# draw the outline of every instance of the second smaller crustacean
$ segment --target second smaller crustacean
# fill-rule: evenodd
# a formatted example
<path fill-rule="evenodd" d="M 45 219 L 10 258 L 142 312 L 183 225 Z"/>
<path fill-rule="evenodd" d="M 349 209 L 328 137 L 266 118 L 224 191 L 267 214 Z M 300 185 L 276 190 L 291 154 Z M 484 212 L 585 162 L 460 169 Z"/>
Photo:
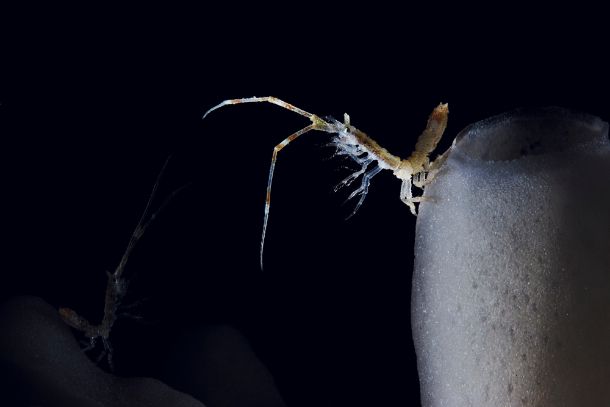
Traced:
<path fill-rule="evenodd" d="M 88 341 L 84 351 L 95 350 L 98 338 L 102 341 L 103 349 L 98 358 L 98 363 L 106 356 L 110 370 L 114 370 L 113 359 L 113 350 L 109 338 L 112 329 L 118 318 L 125 317 L 140 320 L 139 316 L 124 312 L 138 303 L 127 305 L 123 304 L 129 283 L 128 279 L 124 277 L 124 272 L 132 251 L 147 229 L 162 211 L 177 194 L 189 184 L 175 190 L 164 200 L 156 211 L 151 214 L 151 206 L 156 194 L 162 176 L 169 162 L 169 157 L 165 163 L 156 180 L 144 211 L 137 225 L 132 234 L 127 247 L 116 269 L 112 272 L 106 272 L 108 277 L 105 294 L 103 320 L 97 324 L 92 323 L 71 308 L 63 307 L 59 308 L 59 315 L 65 323 L 83 334 Z"/>

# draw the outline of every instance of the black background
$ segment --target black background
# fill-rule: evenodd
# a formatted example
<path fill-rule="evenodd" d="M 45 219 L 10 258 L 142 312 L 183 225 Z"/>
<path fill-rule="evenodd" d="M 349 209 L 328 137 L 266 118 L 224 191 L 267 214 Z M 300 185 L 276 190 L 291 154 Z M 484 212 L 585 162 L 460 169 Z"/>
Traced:
<path fill-rule="evenodd" d="M 277 166 L 263 272 L 259 269 L 258 256 L 266 181 L 273 146 L 308 120 L 271 105 L 230 106 L 201 121 L 206 110 L 226 98 L 275 95 L 313 113 L 341 118 L 348 111 L 354 124 L 397 155 L 408 156 L 433 107 L 442 101 L 450 104 L 450 122 L 439 151 L 446 149 L 456 134 L 469 123 L 521 106 L 558 105 L 610 118 L 609 85 L 603 22 L 595 21 L 596 10 L 516 9 L 505 4 L 495 10 L 434 8 L 417 10 L 348 7 L 338 10 L 309 5 L 286 7 L 228 4 L 223 9 L 143 6 L 115 9 L 100 7 L 6 11 L 1 62 L 0 116 L 2 213 L 1 297 L 18 294 L 37 294 L 55 306 L 71 306 L 94 320 L 101 317 L 106 271 L 116 267 L 165 158 L 174 154 L 158 193 L 160 199 L 187 182 L 192 185 L 178 196 L 146 234 L 129 262 L 130 299 L 149 298 L 139 311 L 148 323 L 119 322 L 112 336 L 118 375 L 156 376 L 179 388 L 165 369 L 165 351 L 183 329 L 200 324 L 231 324 L 243 332 L 272 373 L 288 406 L 418 405 L 419 393 L 415 356 L 410 331 L 410 296 L 415 220 L 399 199 L 399 182 L 386 172 L 376 177 L 361 211 L 345 222 L 355 202 L 342 205 L 349 192 L 332 193 L 334 185 L 350 173 L 334 158 L 326 134 L 308 134 L 281 152 Z"/>

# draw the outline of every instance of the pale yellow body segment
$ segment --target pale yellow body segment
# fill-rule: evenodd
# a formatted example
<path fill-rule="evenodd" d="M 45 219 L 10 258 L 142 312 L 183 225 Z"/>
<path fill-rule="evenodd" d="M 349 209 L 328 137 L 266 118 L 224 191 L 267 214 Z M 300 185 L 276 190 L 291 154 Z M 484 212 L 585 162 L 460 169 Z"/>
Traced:
<path fill-rule="evenodd" d="M 412 213 L 416 215 L 415 203 L 421 201 L 422 197 L 412 197 L 412 185 L 422 188 L 433 178 L 444 162 L 444 154 L 437 158 L 434 162 L 430 162 L 429 157 L 439 142 L 447 126 L 448 114 L 448 105 L 441 103 L 434 109 L 429 118 L 425 129 L 419 137 L 413 152 L 408 158 L 402 159 L 392 154 L 363 132 L 350 124 L 349 116 L 345 114 L 344 123 L 331 119 L 325 120 L 314 114 L 305 111 L 293 105 L 274 97 L 253 97 L 247 98 L 226 100 L 212 108 L 205 113 L 204 118 L 211 112 L 223 106 L 247 103 L 257 103 L 262 102 L 271 103 L 306 117 L 312 121 L 310 125 L 292 134 L 274 147 L 268 181 L 260 255 L 262 269 L 263 250 L 269 213 L 272 180 L 278 153 L 282 149 L 301 135 L 313 130 L 334 134 L 333 143 L 337 148 L 337 155 L 346 155 L 362 166 L 360 170 L 352 174 L 340 183 L 336 189 L 350 184 L 362 175 L 362 185 L 349 196 L 348 200 L 357 195 L 361 196 L 352 215 L 356 212 L 362 203 L 367 193 L 371 178 L 384 169 L 391 170 L 395 176 L 402 181 L 400 196 L 401 200 L 409 207 Z M 371 164 L 376 165 L 373 169 L 368 169 Z"/>

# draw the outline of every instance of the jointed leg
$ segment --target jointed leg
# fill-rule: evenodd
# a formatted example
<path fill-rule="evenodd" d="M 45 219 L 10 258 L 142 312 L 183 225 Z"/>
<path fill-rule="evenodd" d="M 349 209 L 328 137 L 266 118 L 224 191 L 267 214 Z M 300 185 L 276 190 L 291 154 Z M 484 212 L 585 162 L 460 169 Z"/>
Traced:
<path fill-rule="evenodd" d="M 403 179 L 401 184 L 400 197 L 401 201 L 407 205 L 410 209 L 413 215 L 417 215 L 416 208 L 414 204 L 414 199 L 412 195 L 412 189 L 411 191 L 412 184 L 411 179 Z"/>
<path fill-rule="evenodd" d="M 423 188 L 429 184 L 433 181 L 435 177 L 441 169 L 447 158 L 449 150 L 446 151 L 446 152 L 438 156 L 436 159 L 425 166 L 425 171 L 414 176 L 418 176 L 417 182 L 413 181 L 415 185 L 420 188 Z"/>
<path fill-rule="evenodd" d="M 82 342 L 81 344 L 85 345 L 85 346 L 82 350 L 83 352 L 87 352 L 95 348 L 96 346 L 96 339 L 95 337 L 91 337 L 90 339 L 89 337 L 89 342 Z"/>
<path fill-rule="evenodd" d="M 113 349 L 108 339 L 106 338 L 102 338 L 103 343 L 104 347 L 104 352 L 107 356 L 108 366 L 111 372 L 114 371 L 113 356 Z"/>
<path fill-rule="evenodd" d="M 407 205 L 410 209 L 413 215 L 417 215 L 416 206 L 413 204 L 425 201 L 430 201 L 433 199 L 421 196 L 414 197 L 411 190 L 412 186 L 411 179 L 407 180 L 403 180 L 401 185 L 400 196 L 401 201 Z"/>
<path fill-rule="evenodd" d="M 361 160 L 363 161 L 359 163 L 362 164 L 362 168 L 359 170 L 351 174 L 334 187 L 334 191 L 336 192 L 343 187 L 351 185 L 353 182 L 355 180 L 361 175 L 365 173 L 368 167 L 373 160 L 369 159 Z"/>
<path fill-rule="evenodd" d="M 351 218 L 358 210 L 362 204 L 368 192 L 368 187 L 369 189 L 371 179 L 383 169 L 380 167 L 376 167 L 369 172 L 364 174 L 362 182 L 361 187 L 351 193 L 347 200 L 352 198 L 359 194 L 362 195 L 361 196 L 355 208 L 351 214 L 345 219 Z"/>

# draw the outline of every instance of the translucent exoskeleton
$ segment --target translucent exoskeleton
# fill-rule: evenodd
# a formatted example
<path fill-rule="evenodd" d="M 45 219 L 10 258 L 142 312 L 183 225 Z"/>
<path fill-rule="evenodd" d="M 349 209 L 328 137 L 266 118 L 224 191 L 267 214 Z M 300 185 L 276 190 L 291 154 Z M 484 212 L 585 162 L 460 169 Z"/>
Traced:
<path fill-rule="evenodd" d="M 112 356 L 113 350 L 109 338 L 112 328 L 117 319 L 123 317 L 135 319 L 141 319 L 136 315 L 124 312 L 138 303 L 124 306 L 123 301 L 127 291 L 129 281 L 123 275 L 130 256 L 134 248 L 149 226 L 167 205 L 186 185 L 174 191 L 166 198 L 155 212 L 151 214 L 151 206 L 156 194 L 162 176 L 169 162 L 168 158 L 158 176 L 144 211 L 137 225 L 132 234 L 127 247 L 119 263 L 114 272 L 106 272 L 108 277 L 105 294 L 104 311 L 102 321 L 98 324 L 93 324 L 72 309 L 63 307 L 59 309 L 59 314 L 65 323 L 84 334 L 88 341 L 84 351 L 95 349 L 98 339 L 102 340 L 103 350 L 96 361 L 100 362 L 106 355 L 110 370 L 114 369 Z"/>
<path fill-rule="evenodd" d="M 330 117 L 323 119 L 275 97 L 251 97 L 247 98 L 225 100 L 207 111 L 203 117 L 204 118 L 213 111 L 227 105 L 264 102 L 274 104 L 308 118 L 312 123 L 292 134 L 274 147 L 268 181 L 260 250 L 260 265 L 263 266 L 263 251 L 269 215 L 272 180 L 278 153 L 291 142 L 300 136 L 312 130 L 316 130 L 333 134 L 331 144 L 337 148 L 336 154 L 349 157 L 362 167 L 343 180 L 335 189 L 350 185 L 361 176 L 361 186 L 351 193 L 348 199 L 360 196 L 351 216 L 360 208 L 367 194 L 372 178 L 383 170 L 389 170 L 402 181 L 400 192 L 400 198 L 415 216 L 417 212 L 415 204 L 423 200 L 421 196 L 413 196 L 412 185 L 422 189 L 432 180 L 446 159 L 446 152 L 431 162 L 428 156 L 433 152 L 441 138 L 447 125 L 448 115 L 448 105 L 441 103 L 434 109 L 429 117 L 426 128 L 419 137 L 413 152 L 408 158 L 403 159 L 392 154 L 363 132 L 351 124 L 349 115 L 345 114 L 343 123 Z"/>

